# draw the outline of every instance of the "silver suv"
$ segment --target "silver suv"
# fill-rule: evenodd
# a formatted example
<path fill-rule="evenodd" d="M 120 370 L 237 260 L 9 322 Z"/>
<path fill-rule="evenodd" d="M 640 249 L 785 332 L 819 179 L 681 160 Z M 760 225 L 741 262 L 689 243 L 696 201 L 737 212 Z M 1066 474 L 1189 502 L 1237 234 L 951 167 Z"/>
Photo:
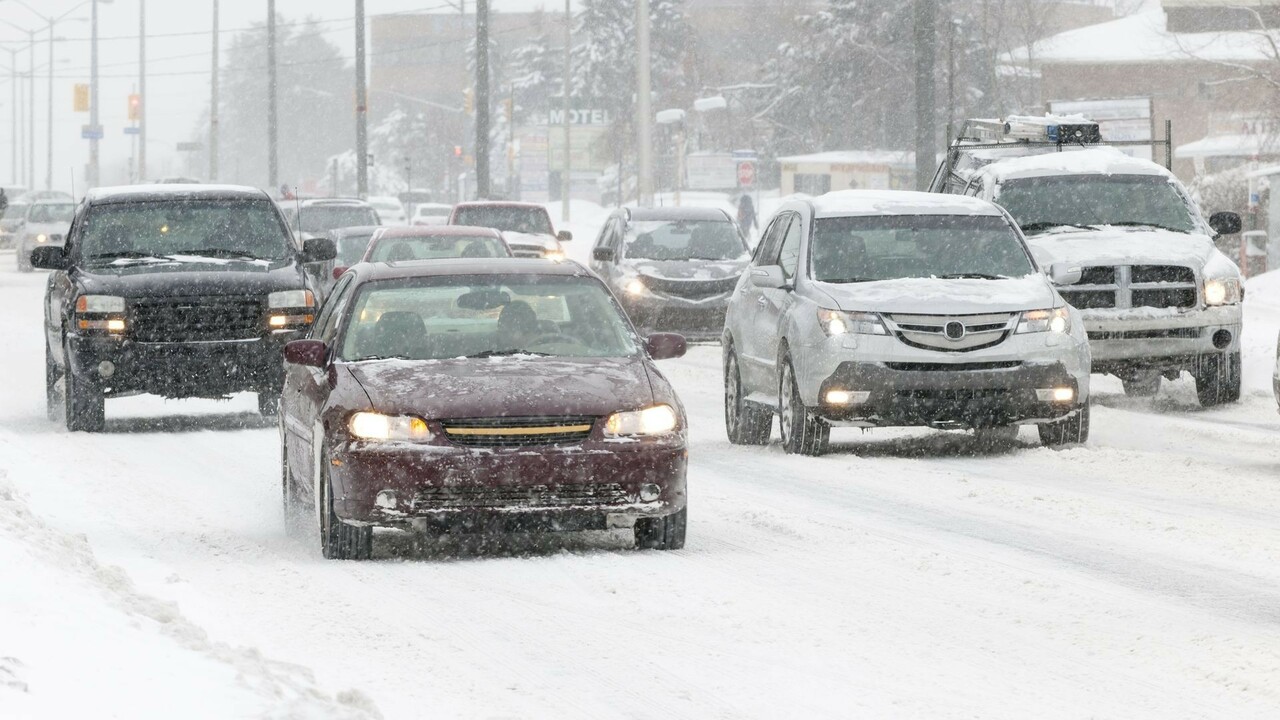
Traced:
<path fill-rule="evenodd" d="M 1041 441 L 1048 445 L 1083 442 L 1088 438 L 1090 351 L 1078 310 L 1069 307 L 1035 263 L 1014 221 L 996 205 L 978 199 L 922 193 L 854 190 L 784 204 L 767 227 L 752 262 L 729 303 L 724 336 L 725 412 L 728 437 L 734 444 L 765 444 L 776 412 L 787 453 L 823 454 L 833 425 L 864 427 L 916 425 L 946 429 L 964 428 L 1011 439 L 1020 424 L 1037 424 Z M 1058 264 L 1049 270 L 1058 284 L 1079 280 L 1080 269 Z"/>

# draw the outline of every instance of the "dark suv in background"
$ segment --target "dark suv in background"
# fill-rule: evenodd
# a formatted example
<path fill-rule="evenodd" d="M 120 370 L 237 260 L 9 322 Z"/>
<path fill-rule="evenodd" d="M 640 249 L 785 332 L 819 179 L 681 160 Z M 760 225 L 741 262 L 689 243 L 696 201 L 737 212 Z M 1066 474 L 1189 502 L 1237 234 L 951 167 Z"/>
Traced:
<path fill-rule="evenodd" d="M 51 419 L 62 402 L 68 430 L 100 431 L 104 426 L 104 398 L 146 393 L 172 398 L 215 398 L 243 391 L 258 392 L 260 412 L 274 414 L 283 380 L 282 347 L 310 327 L 316 311 L 316 292 L 302 265 L 332 259 L 336 251 L 330 238 L 313 238 L 298 246 L 274 202 L 262 190 L 234 186 L 153 185 L 92 190 L 78 208 L 64 246 L 39 246 L 30 255 L 34 266 L 51 270 L 45 301 L 46 385 Z"/>

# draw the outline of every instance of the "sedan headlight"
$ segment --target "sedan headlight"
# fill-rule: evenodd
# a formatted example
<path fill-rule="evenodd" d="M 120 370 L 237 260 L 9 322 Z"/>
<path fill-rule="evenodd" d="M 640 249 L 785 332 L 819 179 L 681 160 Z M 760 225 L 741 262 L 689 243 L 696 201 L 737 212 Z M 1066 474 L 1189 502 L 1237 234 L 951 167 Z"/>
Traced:
<path fill-rule="evenodd" d="M 1070 316 L 1066 307 L 1060 308 L 1029 311 L 1024 312 L 1018 322 L 1015 332 L 1017 334 L 1043 332 L 1049 332 L 1064 334 L 1070 331 Z"/>
<path fill-rule="evenodd" d="M 818 320 L 824 332 L 830 337 L 848 334 L 889 335 L 888 330 L 878 315 L 873 313 L 851 312 L 823 309 L 818 309 Z"/>
<path fill-rule="evenodd" d="M 625 286 L 625 290 L 629 295 L 638 296 L 647 292 L 647 285 L 639 276 L 628 281 Z"/>
<path fill-rule="evenodd" d="M 362 440 L 422 442 L 429 440 L 431 435 L 427 422 L 422 418 L 415 416 L 393 416 L 372 412 L 356 412 L 348 420 L 348 429 L 352 436 Z"/>
<path fill-rule="evenodd" d="M 1206 279 L 1204 283 L 1204 296 L 1206 305 L 1215 306 L 1234 304 L 1241 302 L 1242 298 L 1242 287 L 1240 281 L 1235 278 L 1218 278 L 1214 279 Z"/>
<path fill-rule="evenodd" d="M 35 236 L 35 241 L 38 243 L 44 243 L 48 242 L 49 238 L 47 234 L 41 233 Z"/>
<path fill-rule="evenodd" d="M 678 418 L 674 409 L 668 405 L 662 404 L 639 410 L 614 413 L 608 417 L 605 426 L 605 435 L 611 437 L 619 437 L 655 435 L 673 432 L 678 426 Z"/>

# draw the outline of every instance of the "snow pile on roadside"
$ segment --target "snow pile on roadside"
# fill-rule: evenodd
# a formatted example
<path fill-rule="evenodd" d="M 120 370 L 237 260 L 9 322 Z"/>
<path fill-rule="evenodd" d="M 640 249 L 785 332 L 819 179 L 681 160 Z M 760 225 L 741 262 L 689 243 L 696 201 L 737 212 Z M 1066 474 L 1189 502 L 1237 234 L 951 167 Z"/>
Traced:
<path fill-rule="evenodd" d="M 0 590 L 0 712 L 5 718 L 100 717 L 122 713 L 132 718 L 159 717 L 212 718 L 247 717 L 282 718 L 381 718 L 372 701 L 358 691 L 346 691 L 333 699 L 318 689 L 308 668 L 267 660 L 255 649 L 235 648 L 210 640 L 205 631 L 184 617 L 175 606 L 140 592 L 121 569 L 100 564 L 84 538 L 53 529 L 37 518 L 0 470 L 0 563 L 6 579 Z"/>
<path fill-rule="evenodd" d="M 1276 364 L 1277 338 L 1280 334 L 1280 269 L 1250 278 L 1246 282 L 1244 309 L 1244 329 L 1242 339 L 1243 389 L 1245 393 L 1272 395 L 1272 379 Z"/>

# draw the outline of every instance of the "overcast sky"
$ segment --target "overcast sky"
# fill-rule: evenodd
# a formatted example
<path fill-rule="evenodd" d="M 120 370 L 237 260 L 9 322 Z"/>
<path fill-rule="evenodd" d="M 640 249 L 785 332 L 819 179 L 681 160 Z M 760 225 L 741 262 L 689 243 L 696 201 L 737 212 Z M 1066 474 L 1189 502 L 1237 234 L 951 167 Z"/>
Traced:
<path fill-rule="evenodd" d="M 147 1 L 148 108 L 148 174 L 155 177 L 184 171 L 175 144 L 189 138 L 209 98 L 213 0 L 151 0 Z M 88 122 L 88 113 L 72 113 L 73 85 L 89 81 L 90 23 L 72 20 L 91 16 L 88 0 L 25 0 L 43 16 L 55 17 L 69 12 L 68 19 L 58 24 L 55 35 L 64 39 L 55 44 L 54 103 L 54 188 L 70 190 L 73 170 L 77 189 L 83 187 L 83 169 L 88 157 L 88 141 L 80 139 L 80 127 Z M 101 95 L 100 120 L 106 136 L 101 143 L 103 185 L 123 182 L 123 163 L 131 156 L 130 137 L 122 133 L 127 123 L 127 97 L 137 83 L 138 63 L 139 0 L 99 0 L 100 74 Z M 354 55 L 354 0 L 277 0 L 277 12 L 287 23 L 310 16 L 323 20 L 328 39 L 340 45 L 348 58 Z M 36 60 L 36 185 L 42 189 L 45 175 L 47 86 L 47 33 L 37 33 Z M 9 77 L 10 53 L 0 51 L 0 184 L 11 185 L 11 83 Z M 265 21 L 266 0 L 220 0 L 220 24 L 224 33 Z M 365 0 L 368 15 L 401 12 L 456 12 L 456 0 Z M 45 21 L 13 0 L 0 0 L 0 20 L 29 29 L 42 30 Z M 491 0 L 492 11 L 563 10 L 563 0 Z M 0 22 L 0 48 L 8 50 L 25 45 L 25 33 Z M 29 53 L 24 49 L 17 54 L 18 73 L 26 73 Z M 466 0 L 470 10 L 475 0 Z"/>

